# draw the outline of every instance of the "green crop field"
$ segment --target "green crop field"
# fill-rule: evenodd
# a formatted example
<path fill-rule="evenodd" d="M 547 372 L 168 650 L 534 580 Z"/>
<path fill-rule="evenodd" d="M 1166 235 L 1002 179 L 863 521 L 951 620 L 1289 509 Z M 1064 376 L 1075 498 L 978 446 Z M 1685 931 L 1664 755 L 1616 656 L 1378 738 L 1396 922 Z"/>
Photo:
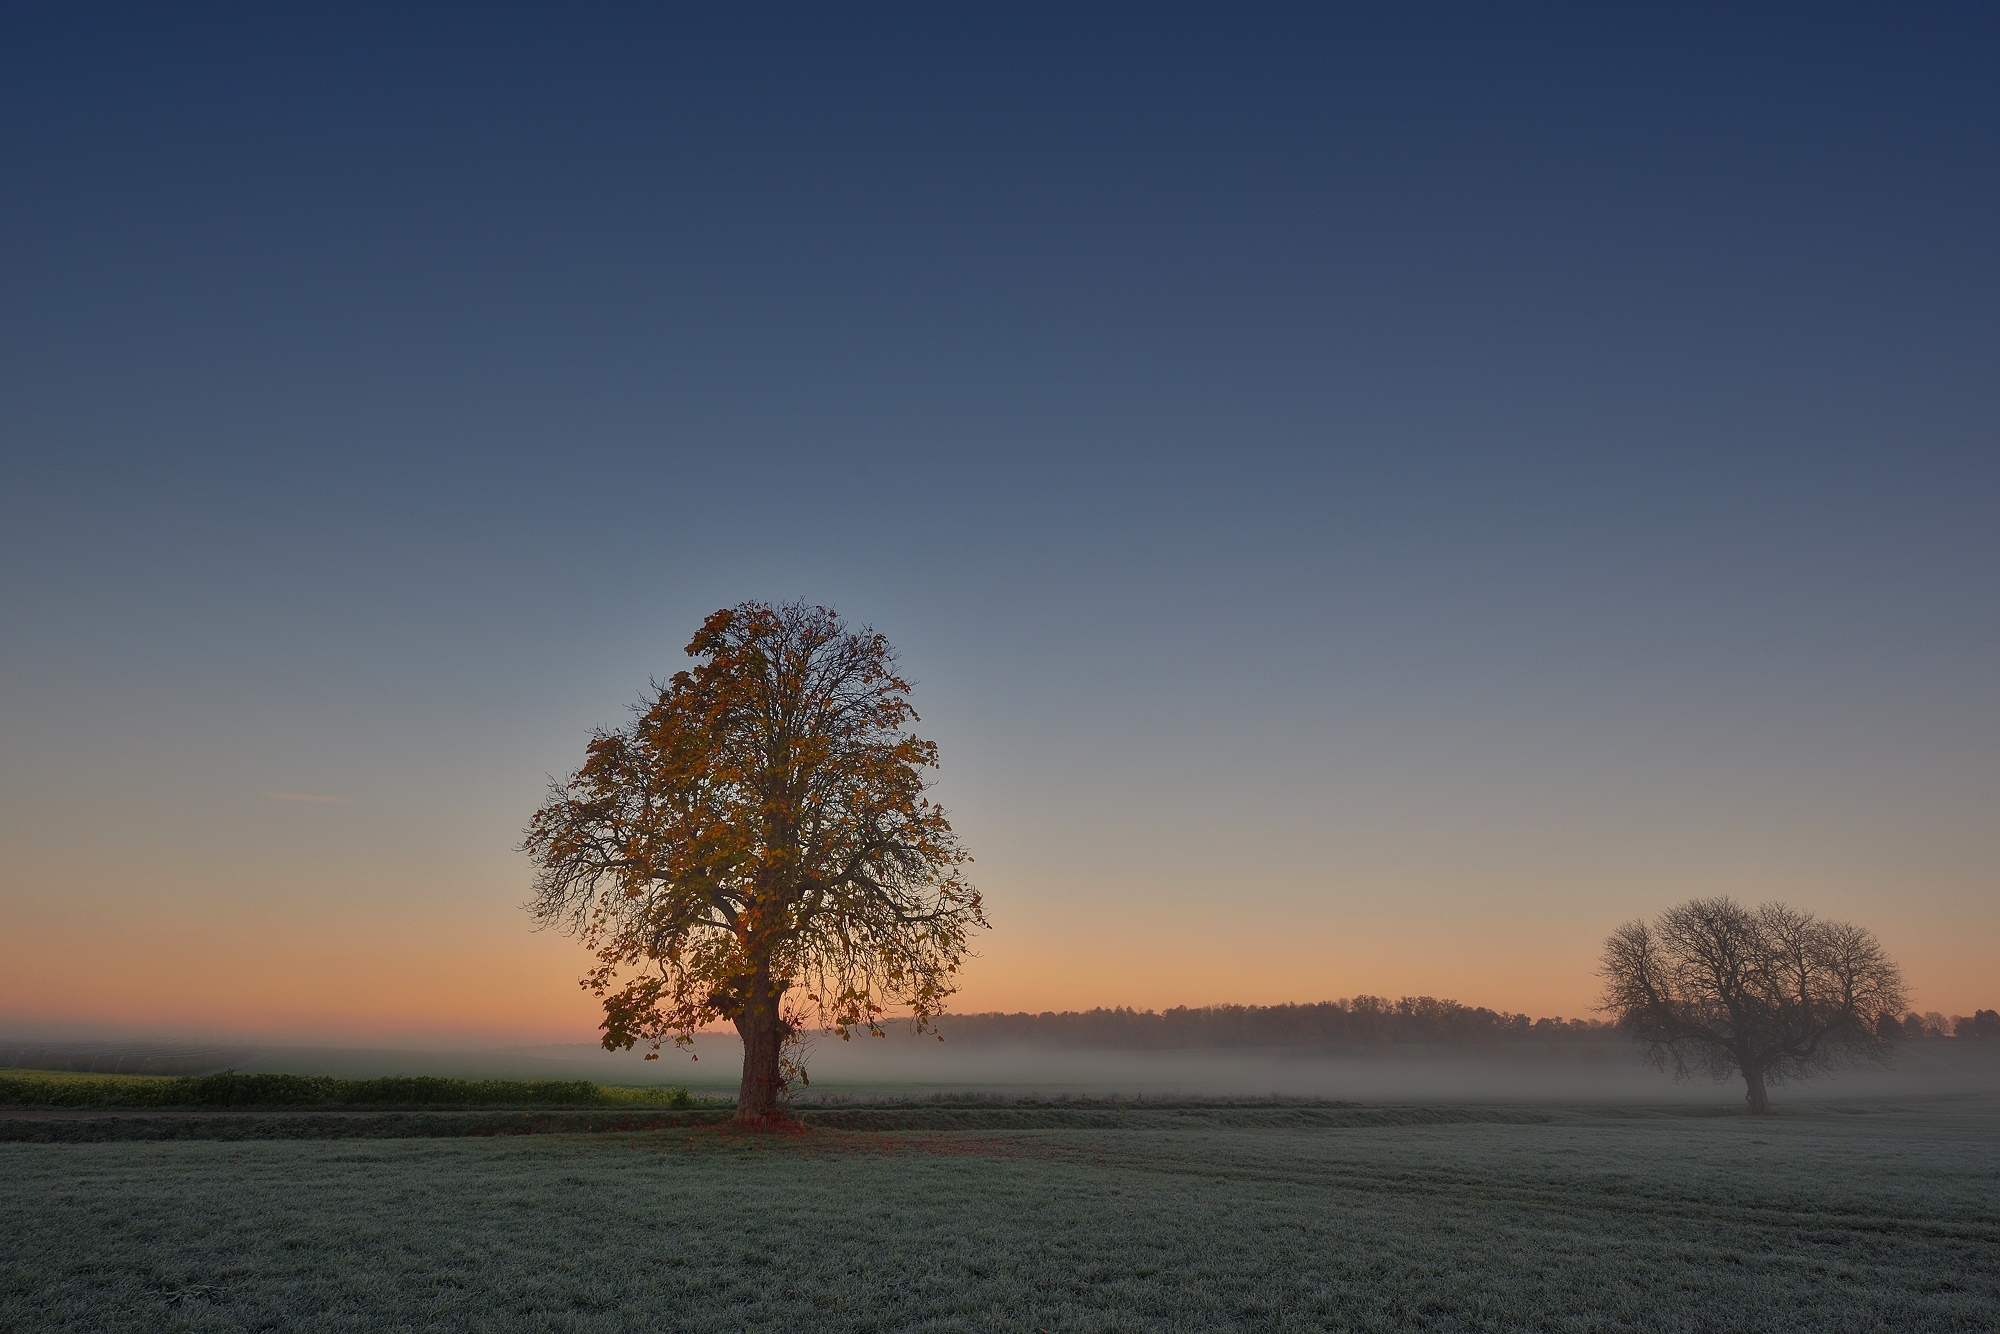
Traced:
<path fill-rule="evenodd" d="M 829 1111 L 806 1135 L 743 1137 L 700 1123 L 636 1134 L 0 1144 L 0 1327 L 9 1330 L 1417 1330 L 1993 1330 L 2000 1318 L 2000 1107 L 1990 1100 L 1793 1109 L 1775 1118 L 1545 1108 L 1521 1115 L 1214 1104 L 1059 1110 L 957 1107 Z"/>

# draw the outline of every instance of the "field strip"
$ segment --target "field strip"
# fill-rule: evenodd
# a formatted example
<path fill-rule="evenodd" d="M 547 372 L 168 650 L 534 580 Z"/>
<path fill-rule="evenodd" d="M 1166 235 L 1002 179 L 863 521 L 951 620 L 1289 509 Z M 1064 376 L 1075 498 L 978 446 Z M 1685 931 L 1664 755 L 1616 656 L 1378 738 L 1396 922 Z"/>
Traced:
<path fill-rule="evenodd" d="M 1059 1131 L 989 1134 L 849 1131 L 837 1138 L 800 1140 L 789 1146 L 799 1152 L 911 1153 L 1029 1159 L 1075 1166 L 1247 1185 L 1253 1183 L 1305 1194 L 1333 1192 L 1370 1196 L 1417 1197 L 1560 1212 L 1586 1212 L 1616 1216 L 1622 1225 L 1638 1215 L 1664 1222 L 1697 1220 L 1792 1232 L 1823 1230 L 1908 1235 L 2000 1245 L 2000 1214 L 1984 1212 L 1949 1218 L 1831 1206 L 1824 1202 L 1794 1208 L 1769 1204 L 1746 1204 L 1695 1192 L 1672 1193 L 1627 1182 L 1572 1178 L 1560 1187 L 1509 1184 L 1505 1179 L 1452 1169 L 1368 1167 L 1296 1159 L 1280 1164 L 1231 1160 L 1198 1162 L 1167 1153 L 1143 1153 L 1115 1144 L 1091 1144 Z M 1160 1148 L 1172 1148 L 1171 1132 L 1162 1131 Z"/>

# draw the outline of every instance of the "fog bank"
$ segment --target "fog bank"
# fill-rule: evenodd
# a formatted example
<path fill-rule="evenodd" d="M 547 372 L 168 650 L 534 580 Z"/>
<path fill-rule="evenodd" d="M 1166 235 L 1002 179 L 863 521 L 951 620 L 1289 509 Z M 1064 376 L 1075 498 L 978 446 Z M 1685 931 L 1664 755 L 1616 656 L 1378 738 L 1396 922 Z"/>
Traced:
<path fill-rule="evenodd" d="M 1741 1083 L 1676 1082 L 1647 1066 L 1623 1043 L 1420 1046 L 1412 1044 L 1316 1050 L 1275 1048 L 1096 1050 L 941 1042 L 897 1032 L 882 1038 L 816 1037 L 806 1059 L 812 1095 L 978 1092 L 1059 1095 L 1318 1097 L 1367 1102 L 1449 1102 L 1685 1104 L 1732 1105 L 1741 1101 Z M 672 1084 L 715 1094 L 735 1091 L 742 1049 L 732 1034 L 700 1036 L 692 1054 L 668 1048 L 656 1062 L 583 1044 L 446 1051 L 290 1046 L 225 1046 L 166 1042 L 0 1043 L 0 1065 L 146 1073 L 197 1073 L 220 1069 L 359 1077 L 419 1074 L 476 1078 L 588 1079 L 615 1084 Z M 1868 1099 L 2000 1092 L 2000 1042 L 1945 1040 L 1906 1043 L 1889 1068 L 1866 1067 L 1836 1072 L 1783 1091 L 1779 1099 Z"/>
<path fill-rule="evenodd" d="M 1742 1101 L 1741 1082 L 1680 1082 L 1648 1066 L 1626 1044 L 1527 1044 L 1489 1047 L 1401 1045 L 1342 1049 L 1275 1049 L 1269 1048 L 1110 1050 L 1054 1049 L 1031 1045 L 970 1046 L 896 1036 L 880 1039 L 820 1038 L 806 1060 L 813 1093 L 982 1091 L 1021 1094 L 1292 1096 L 1395 1102 L 1728 1103 Z M 2000 1043 L 1945 1041 L 1906 1044 L 1888 1069 L 1867 1067 L 1830 1073 L 1791 1091 L 1810 1089 L 1813 1098 L 1869 1098 L 2000 1091 Z M 742 1053 L 733 1037 L 717 1036 L 700 1040 L 697 1063 L 668 1053 L 655 1063 L 669 1082 L 734 1088 Z"/>

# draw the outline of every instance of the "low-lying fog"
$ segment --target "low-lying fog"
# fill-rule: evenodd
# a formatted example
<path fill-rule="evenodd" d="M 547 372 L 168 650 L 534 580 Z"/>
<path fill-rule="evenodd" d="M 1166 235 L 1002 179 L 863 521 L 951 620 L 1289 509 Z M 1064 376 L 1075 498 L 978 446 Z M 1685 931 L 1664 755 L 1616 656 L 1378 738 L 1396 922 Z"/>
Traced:
<path fill-rule="evenodd" d="M 1617 1045 L 1526 1044 L 1497 1048 L 1396 1046 L 1348 1050 L 1222 1049 L 1112 1050 L 957 1044 L 894 1034 L 883 1038 L 817 1038 L 806 1062 L 813 1093 L 989 1091 L 1006 1093 L 1278 1096 L 1310 1096 L 1365 1101 L 1707 1102 L 1741 1100 L 1741 1084 L 1680 1083 L 1642 1063 L 1630 1048 Z M 1869 1068 L 1826 1075 L 1811 1084 L 1816 1097 L 1910 1096 L 2000 1090 L 2000 1043 L 1954 1041 L 1909 1044 L 1888 1070 Z M 645 1079 L 733 1091 L 740 1073 L 741 1047 L 732 1036 L 715 1035 L 697 1043 L 698 1062 L 668 1050 L 654 1063 L 583 1048 L 538 1050 L 539 1058 L 587 1065 L 604 1082 Z"/>
<path fill-rule="evenodd" d="M 1022 1094 L 1301 1096 L 1390 1102 L 1729 1103 L 1741 1101 L 1741 1083 L 1676 1082 L 1641 1063 L 1631 1048 L 1615 1043 L 1564 1043 L 1447 1047 L 1394 1046 L 1330 1050 L 1230 1049 L 1106 1050 L 943 1042 L 899 1032 L 882 1038 L 817 1036 L 807 1061 L 812 1094 L 991 1092 Z M 101 1053 L 70 1068 L 137 1069 L 131 1058 L 144 1050 L 177 1051 L 176 1072 L 199 1068 L 344 1075 L 418 1074 L 503 1078 L 586 1078 L 614 1084 L 671 1084 L 711 1092 L 734 1091 L 740 1071 L 740 1046 L 732 1034 L 700 1037 L 694 1059 L 669 1047 L 656 1062 L 583 1044 L 456 1051 L 377 1050 L 324 1047 L 202 1048 L 195 1044 L 60 1044 L 82 1058 Z M 1790 1094 L 1820 1099 L 2000 1093 L 2000 1042 L 1952 1040 L 1906 1043 L 1888 1070 L 1867 1067 L 1824 1075 Z M 50 1064 L 24 1047 L 0 1053 L 0 1064 Z"/>

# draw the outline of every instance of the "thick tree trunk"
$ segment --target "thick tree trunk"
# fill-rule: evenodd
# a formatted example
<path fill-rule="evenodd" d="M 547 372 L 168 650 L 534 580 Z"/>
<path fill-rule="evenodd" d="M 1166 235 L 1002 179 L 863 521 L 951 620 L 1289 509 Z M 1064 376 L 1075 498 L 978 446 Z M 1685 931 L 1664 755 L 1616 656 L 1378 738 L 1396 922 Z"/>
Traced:
<path fill-rule="evenodd" d="M 743 1072 L 733 1123 L 761 1128 L 785 1127 L 795 1124 L 778 1104 L 785 1087 L 780 1074 L 781 1049 L 786 1030 L 780 1015 L 780 994 L 766 974 L 748 979 L 742 993 L 743 1004 L 734 1021 L 743 1042 Z"/>
<path fill-rule="evenodd" d="M 1744 1065 L 1743 1071 L 1747 1087 L 1746 1097 L 1750 1114 L 1756 1115 L 1769 1114 L 1772 1109 L 1766 1088 L 1763 1070 L 1755 1065 Z"/>

